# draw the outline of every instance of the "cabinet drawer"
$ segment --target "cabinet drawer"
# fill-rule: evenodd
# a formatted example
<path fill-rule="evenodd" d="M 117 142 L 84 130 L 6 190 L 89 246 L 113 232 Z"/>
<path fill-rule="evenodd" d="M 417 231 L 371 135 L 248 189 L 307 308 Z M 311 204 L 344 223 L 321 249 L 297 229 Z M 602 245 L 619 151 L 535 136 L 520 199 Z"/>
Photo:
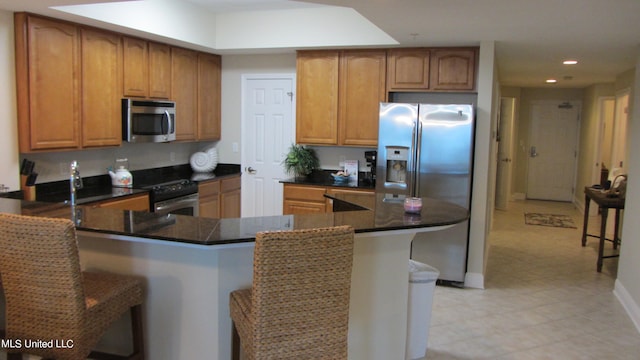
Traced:
<path fill-rule="evenodd" d="M 325 199 L 324 196 L 326 189 L 323 187 L 306 186 L 290 185 L 285 185 L 284 190 L 284 198 L 288 200 L 293 199 L 308 201 L 315 201 L 324 203 Z"/>
<path fill-rule="evenodd" d="M 149 211 L 150 208 L 149 197 L 147 194 L 137 195 L 127 196 L 123 198 L 113 200 L 109 200 L 92 204 L 91 205 L 92 207 L 107 208 L 123 210 L 144 211 Z"/>

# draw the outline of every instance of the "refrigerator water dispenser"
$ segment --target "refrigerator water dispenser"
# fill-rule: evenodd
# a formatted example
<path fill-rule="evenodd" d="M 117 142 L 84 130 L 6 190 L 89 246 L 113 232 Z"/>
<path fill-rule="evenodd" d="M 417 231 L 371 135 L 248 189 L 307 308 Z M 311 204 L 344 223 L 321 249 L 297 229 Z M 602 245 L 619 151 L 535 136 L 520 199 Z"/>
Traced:
<path fill-rule="evenodd" d="M 405 184 L 406 186 L 407 176 L 407 168 L 409 156 L 409 149 L 406 147 L 386 146 L 386 158 L 387 162 L 386 167 L 386 182 Z"/>

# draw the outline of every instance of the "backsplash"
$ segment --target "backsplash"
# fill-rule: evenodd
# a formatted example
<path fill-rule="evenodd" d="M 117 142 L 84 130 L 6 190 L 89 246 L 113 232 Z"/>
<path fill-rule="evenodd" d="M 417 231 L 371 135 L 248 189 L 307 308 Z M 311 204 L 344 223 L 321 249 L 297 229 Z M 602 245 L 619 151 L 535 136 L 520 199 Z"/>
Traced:
<path fill-rule="evenodd" d="M 34 171 L 38 173 L 37 184 L 62 180 L 69 178 L 69 167 L 72 160 L 78 161 L 80 172 L 82 177 L 106 174 L 107 168 L 114 165 L 116 159 L 125 158 L 129 159 L 129 170 L 138 170 L 184 164 L 188 164 L 191 156 L 195 152 L 200 151 L 215 144 L 210 142 L 191 142 L 181 143 L 174 142 L 170 143 L 123 143 L 121 147 L 113 148 L 64 152 L 37 153 L 21 154 L 21 159 L 26 158 L 36 163 Z"/>
<path fill-rule="evenodd" d="M 314 149 L 320 161 L 320 165 L 321 169 L 330 170 L 342 169 L 344 167 L 340 165 L 341 160 L 358 160 L 359 170 L 363 172 L 367 170 L 364 154 L 365 151 L 374 150 L 378 150 L 375 148 L 358 148 L 352 147 L 322 146 L 309 146 Z"/>

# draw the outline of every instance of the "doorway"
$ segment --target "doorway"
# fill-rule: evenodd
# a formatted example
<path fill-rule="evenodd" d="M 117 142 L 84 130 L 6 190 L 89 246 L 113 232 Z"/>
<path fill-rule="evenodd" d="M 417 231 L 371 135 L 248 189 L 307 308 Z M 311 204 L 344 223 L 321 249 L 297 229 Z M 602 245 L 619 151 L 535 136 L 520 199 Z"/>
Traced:
<path fill-rule="evenodd" d="M 530 140 L 527 183 L 527 198 L 540 200 L 569 201 L 573 200 L 577 159 L 577 147 L 580 113 L 580 102 L 555 102 L 543 101 L 541 102 L 533 102 L 531 108 L 531 117 Z"/>
<path fill-rule="evenodd" d="M 242 217 L 271 216 L 282 215 L 283 191 L 283 186 L 279 181 L 287 176 L 281 163 L 291 143 L 295 141 L 295 74 L 277 74 L 275 75 L 242 75 L 242 155 L 241 160 L 243 172 L 242 181 Z"/>
<path fill-rule="evenodd" d="M 496 199 L 495 208 L 501 210 L 507 210 L 508 204 L 510 200 L 511 190 L 511 185 L 513 149 L 513 133 L 516 109 L 516 99 L 512 97 L 502 97 L 500 103 L 500 110 L 498 130 L 498 143 L 497 170 L 498 168 L 496 183 Z"/>

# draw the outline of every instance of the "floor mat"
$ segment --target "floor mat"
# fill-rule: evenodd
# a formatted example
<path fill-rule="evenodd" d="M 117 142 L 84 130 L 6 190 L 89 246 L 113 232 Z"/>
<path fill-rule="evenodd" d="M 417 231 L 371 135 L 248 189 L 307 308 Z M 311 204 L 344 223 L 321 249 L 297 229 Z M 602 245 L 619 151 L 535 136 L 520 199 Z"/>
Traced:
<path fill-rule="evenodd" d="M 535 213 L 525 213 L 525 223 L 529 225 L 535 225 L 555 227 L 570 228 L 577 228 L 573 220 L 570 216 L 566 215 L 553 214 Z"/>

